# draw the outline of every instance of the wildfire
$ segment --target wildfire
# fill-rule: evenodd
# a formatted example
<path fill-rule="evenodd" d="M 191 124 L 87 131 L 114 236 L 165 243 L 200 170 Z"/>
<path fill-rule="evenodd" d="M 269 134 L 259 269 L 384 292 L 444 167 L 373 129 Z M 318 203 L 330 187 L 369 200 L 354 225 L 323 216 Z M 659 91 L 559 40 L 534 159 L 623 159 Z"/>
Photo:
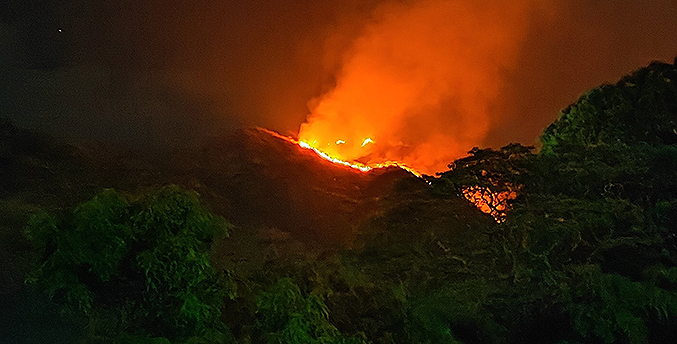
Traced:
<path fill-rule="evenodd" d="M 489 214 L 499 223 L 505 221 L 506 214 L 510 210 L 508 201 L 515 199 L 517 195 L 517 191 L 501 192 L 493 192 L 487 188 L 479 187 L 469 187 L 464 190 L 463 195 L 465 199 L 472 203 L 483 212 Z M 401 168 L 421 178 L 421 173 L 398 162 L 388 162 L 381 164 L 368 165 L 363 163 L 346 161 L 333 156 L 314 146 L 318 142 L 313 140 L 312 144 L 305 141 L 295 139 L 261 127 L 257 127 L 257 129 L 307 150 L 311 150 L 320 157 L 335 164 L 351 168 L 363 172 L 367 172 L 374 169 L 383 168 L 394 166 Z M 375 141 L 370 138 L 365 138 L 362 142 L 362 147 Z M 335 145 L 341 145 L 346 144 L 346 141 L 339 139 L 335 141 Z"/>
<path fill-rule="evenodd" d="M 320 157 L 335 164 L 344 166 L 364 172 L 370 171 L 374 169 L 390 167 L 395 166 L 403 169 L 419 177 L 423 176 L 419 172 L 400 163 L 392 161 L 378 164 L 371 164 L 369 165 L 357 162 L 343 160 L 328 153 L 317 147 L 317 140 L 310 143 L 304 141 L 295 139 L 264 128 L 258 127 L 258 129 L 276 137 L 299 146 L 302 148 L 310 150 L 317 154 Z M 367 137 L 362 142 L 361 147 L 374 142 L 372 138 Z M 335 141 L 335 145 L 345 145 L 346 141 L 339 139 Z"/>
<path fill-rule="evenodd" d="M 428 175 L 446 170 L 449 163 L 464 156 L 471 147 L 484 145 L 491 133 L 505 122 L 505 91 L 510 87 L 507 73 L 518 66 L 522 43 L 526 37 L 534 4 L 548 1 L 524 0 L 492 0 L 488 6 L 473 0 L 421 0 L 417 1 L 386 1 L 337 60 L 337 69 L 332 87 L 308 102 L 308 112 L 305 122 L 300 125 L 296 138 L 331 157 L 346 162 L 358 162 L 369 167 L 393 164 L 400 166 L 404 164 Z"/>

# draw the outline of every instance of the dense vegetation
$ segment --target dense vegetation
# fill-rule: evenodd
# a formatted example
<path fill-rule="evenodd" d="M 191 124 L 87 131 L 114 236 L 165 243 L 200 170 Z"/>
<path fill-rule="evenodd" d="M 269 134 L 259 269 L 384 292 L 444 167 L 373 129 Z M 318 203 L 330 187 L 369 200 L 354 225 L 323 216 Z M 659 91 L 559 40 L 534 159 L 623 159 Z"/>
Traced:
<path fill-rule="evenodd" d="M 200 205 L 197 194 L 172 185 L 130 195 L 108 189 L 71 210 L 50 215 L 15 204 L 13 212 L 34 213 L 24 231 L 34 249 L 33 272 L 26 280 L 35 295 L 44 295 L 68 321 L 63 325 L 77 330 L 81 343 L 421 343 L 667 343 L 677 336 L 677 65 L 654 63 L 611 85 L 604 85 L 585 94 L 543 132 L 540 151 L 514 143 L 497 150 L 476 148 L 435 178 L 403 180 L 384 200 L 384 212 L 359 227 L 359 234 L 349 249 L 325 252 L 309 249 L 293 256 L 280 253 L 291 245 L 227 238 L 232 226 Z M 463 202 L 468 190 L 480 191 L 488 197 L 506 192 L 515 196 L 500 198 L 501 206 L 492 209 L 499 222 L 478 213 L 449 213 L 449 208 Z M 230 261 L 246 260 L 272 250 L 275 254 L 258 265 L 226 264 L 210 252 L 234 239 L 247 253 Z"/>
<path fill-rule="evenodd" d="M 513 295 L 500 301 L 510 300 L 512 310 L 493 310 L 494 316 L 503 313 L 535 326 L 546 317 L 551 324 L 540 328 L 546 333 L 555 334 L 553 339 L 581 342 L 628 342 L 632 343 L 667 342 L 675 334 L 677 310 L 677 255 L 676 235 L 677 193 L 677 70 L 674 65 L 655 63 L 612 85 L 605 85 L 586 94 L 563 112 L 560 118 L 546 129 L 541 137 L 542 147 L 538 154 L 528 153 L 528 148 L 511 145 L 498 150 L 473 150 L 472 155 L 453 164 L 453 170 L 432 181 L 442 193 L 457 192 L 467 185 L 478 185 L 500 191 L 504 185 L 519 186 L 519 196 L 509 205 L 512 209 L 497 230 L 497 236 L 512 262 L 509 287 Z"/>
<path fill-rule="evenodd" d="M 212 215 L 200 207 L 195 194 L 183 191 L 172 185 L 146 194 L 137 199 L 130 199 L 112 190 L 107 190 L 77 207 L 73 213 L 57 218 L 42 214 L 33 217 L 26 232 L 40 258 L 38 268 L 26 281 L 61 306 L 61 314 L 74 319 L 83 316 L 87 321 L 87 328 L 92 341 L 107 342 L 138 341 L 135 336 L 176 338 L 182 340 L 209 342 L 223 342 L 225 338 L 220 320 L 220 307 L 225 295 L 235 297 L 235 286 L 227 278 L 216 273 L 208 261 L 210 244 L 215 235 L 226 235 L 229 225 L 224 219 Z"/>

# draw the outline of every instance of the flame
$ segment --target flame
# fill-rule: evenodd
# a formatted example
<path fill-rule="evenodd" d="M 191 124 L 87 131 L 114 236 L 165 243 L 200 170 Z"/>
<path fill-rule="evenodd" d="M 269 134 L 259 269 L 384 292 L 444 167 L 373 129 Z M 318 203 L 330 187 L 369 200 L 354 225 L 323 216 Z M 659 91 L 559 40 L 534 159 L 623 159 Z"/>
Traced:
<path fill-rule="evenodd" d="M 450 162 L 465 155 L 471 147 L 483 145 L 493 125 L 504 116 L 500 97 L 506 86 L 506 76 L 517 64 L 522 42 L 526 36 L 530 12 L 537 0 L 492 0 L 486 4 L 471 0 L 422 0 L 383 4 L 375 13 L 374 18 L 353 42 L 341 61 L 334 87 L 308 103 L 309 113 L 297 132 L 299 140 L 333 159 L 360 163 L 369 166 L 390 165 L 394 160 L 430 175 L 445 170 Z"/>
<path fill-rule="evenodd" d="M 494 192 L 484 187 L 476 186 L 474 187 L 469 187 L 463 190 L 463 195 L 465 199 L 472 203 L 481 211 L 492 216 L 496 221 L 500 223 L 505 221 L 508 211 L 511 211 L 509 201 L 514 200 L 517 196 L 517 192 L 513 190 L 510 191 Z"/>
<path fill-rule="evenodd" d="M 472 203 L 481 211 L 492 216 L 499 223 L 504 222 L 508 211 L 510 210 L 509 201 L 513 200 L 518 196 L 515 190 L 499 192 L 495 192 L 483 187 L 469 187 L 463 190 L 463 195 L 466 200 Z M 338 165 L 354 169 L 363 172 L 368 172 L 374 169 L 392 167 L 399 167 L 421 178 L 422 174 L 418 171 L 400 163 L 391 161 L 381 164 L 368 165 L 357 162 L 351 162 L 334 157 L 306 142 L 297 140 L 291 137 L 282 135 L 274 131 L 259 127 L 256 128 L 273 136 L 313 152 L 323 159 Z M 369 143 L 373 143 L 373 139 L 367 138 L 362 143 L 363 146 Z M 337 140 L 335 145 L 345 144 L 345 140 Z M 426 182 L 431 185 L 430 181 Z M 315 140 L 314 144 L 318 144 Z"/>
<path fill-rule="evenodd" d="M 318 141 L 315 141 L 311 144 L 305 141 L 295 139 L 261 127 L 256 128 L 273 136 L 299 146 L 300 147 L 312 151 L 320 157 L 335 164 L 355 169 L 364 172 L 368 172 L 374 169 L 393 167 L 398 167 L 411 173 L 418 177 L 423 175 L 419 172 L 401 163 L 393 161 L 389 161 L 382 163 L 369 165 L 354 161 L 348 161 L 332 155 L 316 147 Z M 346 144 L 346 141 L 338 139 L 335 143 L 336 146 Z M 371 138 L 367 138 L 361 143 L 364 145 L 373 142 Z"/>

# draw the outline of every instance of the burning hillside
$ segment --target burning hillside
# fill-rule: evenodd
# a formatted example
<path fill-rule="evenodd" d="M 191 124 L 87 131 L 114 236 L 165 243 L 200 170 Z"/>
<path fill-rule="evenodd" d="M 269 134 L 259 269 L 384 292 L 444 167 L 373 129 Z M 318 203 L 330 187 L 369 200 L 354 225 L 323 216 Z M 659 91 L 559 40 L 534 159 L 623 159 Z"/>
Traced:
<path fill-rule="evenodd" d="M 350 161 L 341 159 L 340 155 L 333 155 L 325 151 L 321 148 L 317 148 L 317 141 L 310 143 L 304 141 L 300 141 L 263 128 L 256 128 L 259 130 L 305 149 L 312 151 L 320 157 L 335 164 L 352 168 L 364 172 L 368 172 L 374 169 L 383 169 L 391 167 L 397 167 L 405 170 L 421 178 L 422 174 L 414 169 L 407 166 L 405 164 L 394 161 L 387 161 L 383 163 L 370 164 L 370 165 L 355 161 Z M 362 147 L 373 142 L 372 138 L 365 138 L 361 145 Z M 340 139 L 335 142 L 336 145 L 346 144 L 346 142 Z"/>

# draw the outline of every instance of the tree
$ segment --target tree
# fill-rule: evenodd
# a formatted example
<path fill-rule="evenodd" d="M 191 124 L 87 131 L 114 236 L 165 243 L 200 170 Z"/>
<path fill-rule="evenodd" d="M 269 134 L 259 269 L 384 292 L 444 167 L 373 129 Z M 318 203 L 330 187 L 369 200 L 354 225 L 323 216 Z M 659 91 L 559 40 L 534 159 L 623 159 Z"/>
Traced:
<path fill-rule="evenodd" d="M 669 64 L 655 62 L 645 68 L 639 69 L 631 75 L 624 78 L 614 85 L 604 85 L 594 89 L 584 95 L 573 104 L 562 111 L 560 118 L 546 128 L 541 137 L 543 145 L 542 152 L 546 154 L 555 153 L 563 149 L 569 150 L 571 146 L 582 147 L 621 142 L 632 145 L 642 142 L 654 145 L 669 145 L 677 143 L 677 66 Z"/>
<path fill-rule="evenodd" d="M 290 278 L 280 278 L 275 284 L 259 294 L 256 304 L 257 308 L 256 312 L 259 319 L 258 327 L 267 343 L 276 344 L 364 344 L 363 340 L 356 337 L 346 337 L 333 325 L 329 321 L 329 310 L 319 295 L 304 295 L 294 281 Z"/>
<path fill-rule="evenodd" d="M 500 222 L 504 221 L 507 212 L 510 208 L 510 201 L 515 198 L 523 185 L 523 176 L 527 171 L 527 163 L 535 156 L 531 151 L 535 148 L 513 143 L 503 147 L 498 150 L 473 148 L 467 157 L 459 159 L 449 165 L 450 170 L 439 174 L 439 178 L 429 180 L 435 193 L 439 195 L 456 195 L 464 197 Z"/>
<path fill-rule="evenodd" d="M 207 258 L 213 237 L 227 235 L 231 225 L 222 218 L 211 214 L 199 204 L 197 193 L 186 191 L 172 185 L 154 190 L 137 197 L 129 197 L 113 190 L 106 190 L 79 206 L 71 213 L 63 214 L 57 218 L 44 214 L 33 217 L 26 232 L 40 258 L 39 267 L 27 281 L 51 300 L 61 305 L 63 315 L 73 317 L 86 315 L 91 338 L 122 338 L 126 336 L 163 337 L 180 341 L 192 338 L 223 342 L 225 329 L 219 320 L 224 296 L 234 297 L 235 289 L 225 276 L 214 271 Z"/>
<path fill-rule="evenodd" d="M 561 117 L 546 129 L 541 137 L 542 149 L 536 154 L 516 146 L 496 150 L 474 148 L 468 157 L 456 161 L 449 166 L 451 170 L 430 181 L 434 192 L 443 196 L 455 193 L 468 198 L 469 193 L 485 203 L 500 222 L 491 240 L 499 243 L 512 263 L 511 277 L 503 282 L 501 292 L 488 295 L 487 304 L 498 323 L 514 332 L 517 327 L 524 327 L 529 332 L 539 332 L 544 314 L 556 315 L 555 324 L 548 332 L 557 333 L 557 339 L 587 342 L 663 342 L 674 334 L 677 294 L 673 280 L 677 263 L 677 228 L 674 224 L 677 212 L 677 65 L 653 63 L 612 85 L 604 85 L 589 92 L 562 112 Z M 514 199 L 497 197 L 506 192 L 516 192 Z"/>

